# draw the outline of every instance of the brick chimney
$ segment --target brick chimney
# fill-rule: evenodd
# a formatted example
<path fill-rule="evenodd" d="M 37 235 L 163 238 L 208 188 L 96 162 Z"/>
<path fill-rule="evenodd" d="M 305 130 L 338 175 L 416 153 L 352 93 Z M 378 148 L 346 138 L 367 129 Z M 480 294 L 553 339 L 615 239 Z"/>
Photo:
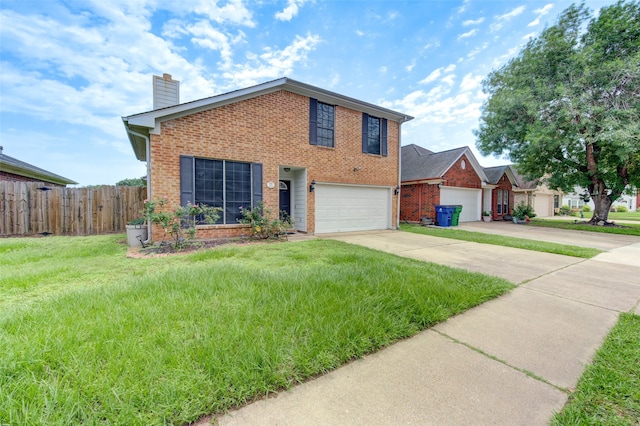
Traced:
<path fill-rule="evenodd" d="M 170 74 L 165 73 L 162 77 L 153 75 L 153 110 L 176 105 L 180 103 L 179 98 L 179 81 L 173 80 Z"/>

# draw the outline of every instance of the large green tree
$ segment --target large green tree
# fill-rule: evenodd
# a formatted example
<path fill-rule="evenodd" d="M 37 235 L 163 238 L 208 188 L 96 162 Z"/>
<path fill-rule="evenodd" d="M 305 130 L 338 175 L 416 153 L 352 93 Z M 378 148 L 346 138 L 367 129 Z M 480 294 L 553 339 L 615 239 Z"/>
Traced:
<path fill-rule="evenodd" d="M 611 204 L 622 194 L 626 187 L 640 187 L 640 6 L 638 1 L 620 2 L 603 8 L 595 18 L 584 5 L 574 5 L 562 12 L 555 25 L 546 28 L 537 38 L 530 40 L 518 55 L 501 68 L 489 74 L 482 84 L 488 97 L 483 107 L 479 129 L 475 131 L 478 148 L 482 154 L 505 155 L 518 166 L 518 170 L 529 178 L 544 178 L 550 187 L 572 192 L 576 186 L 586 188 L 595 205 L 594 222 L 607 219 Z"/>

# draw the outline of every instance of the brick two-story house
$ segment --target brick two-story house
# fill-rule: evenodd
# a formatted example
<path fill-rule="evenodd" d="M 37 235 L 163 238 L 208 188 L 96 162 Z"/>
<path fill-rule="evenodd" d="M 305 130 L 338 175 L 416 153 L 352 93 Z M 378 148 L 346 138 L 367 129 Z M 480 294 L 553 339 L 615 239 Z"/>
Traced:
<path fill-rule="evenodd" d="M 287 78 L 280 79 L 208 98 L 180 104 L 178 82 L 166 75 L 154 78 L 154 110 L 122 118 L 137 159 L 147 162 L 149 199 L 163 198 L 173 205 L 191 203 L 222 207 L 224 211 L 217 225 L 198 225 L 197 234 L 200 238 L 237 236 L 246 233 L 246 227 L 239 225 L 240 207 L 254 206 L 261 201 L 273 212 L 284 211 L 294 220 L 296 230 L 309 233 L 322 233 L 396 228 L 398 221 L 400 126 L 412 117 Z M 154 230 L 154 238 L 159 237 L 159 230 Z"/>

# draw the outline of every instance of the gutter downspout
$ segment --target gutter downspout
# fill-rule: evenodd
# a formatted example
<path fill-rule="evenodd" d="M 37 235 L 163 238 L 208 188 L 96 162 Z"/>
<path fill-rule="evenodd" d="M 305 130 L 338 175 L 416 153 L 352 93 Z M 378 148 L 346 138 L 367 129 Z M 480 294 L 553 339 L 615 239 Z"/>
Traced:
<path fill-rule="evenodd" d="M 126 125 L 126 130 L 129 134 L 143 138 L 145 140 L 146 148 L 147 187 L 147 199 L 151 200 L 152 190 L 151 192 L 150 169 L 150 138 L 143 134 L 136 132 L 132 130 Z M 147 244 L 151 241 L 152 231 L 152 227 L 150 222 L 147 223 L 148 231 L 148 239 L 142 243 Z"/>
<path fill-rule="evenodd" d="M 396 230 L 399 230 L 400 220 L 400 210 L 401 190 L 402 192 L 401 185 L 401 156 L 402 158 L 401 149 L 401 127 L 403 123 L 409 121 L 408 117 L 404 116 L 403 121 L 399 122 L 398 131 L 399 132 L 398 137 L 398 183 L 397 187 L 400 188 L 397 197 L 397 205 L 396 226 Z"/>

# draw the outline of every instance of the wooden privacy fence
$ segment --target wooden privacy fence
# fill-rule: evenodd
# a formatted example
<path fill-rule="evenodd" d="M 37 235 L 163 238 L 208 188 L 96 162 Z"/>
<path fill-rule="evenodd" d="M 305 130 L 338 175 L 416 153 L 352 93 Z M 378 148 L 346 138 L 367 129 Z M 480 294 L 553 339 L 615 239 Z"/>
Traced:
<path fill-rule="evenodd" d="M 123 186 L 102 186 L 82 188 L 66 188 L 53 186 L 40 182 L 24 182 L 0 181 L 0 236 L 49 235 L 91 235 L 125 231 L 125 226 L 129 221 L 142 216 L 143 204 L 147 192 L 145 187 Z"/>

